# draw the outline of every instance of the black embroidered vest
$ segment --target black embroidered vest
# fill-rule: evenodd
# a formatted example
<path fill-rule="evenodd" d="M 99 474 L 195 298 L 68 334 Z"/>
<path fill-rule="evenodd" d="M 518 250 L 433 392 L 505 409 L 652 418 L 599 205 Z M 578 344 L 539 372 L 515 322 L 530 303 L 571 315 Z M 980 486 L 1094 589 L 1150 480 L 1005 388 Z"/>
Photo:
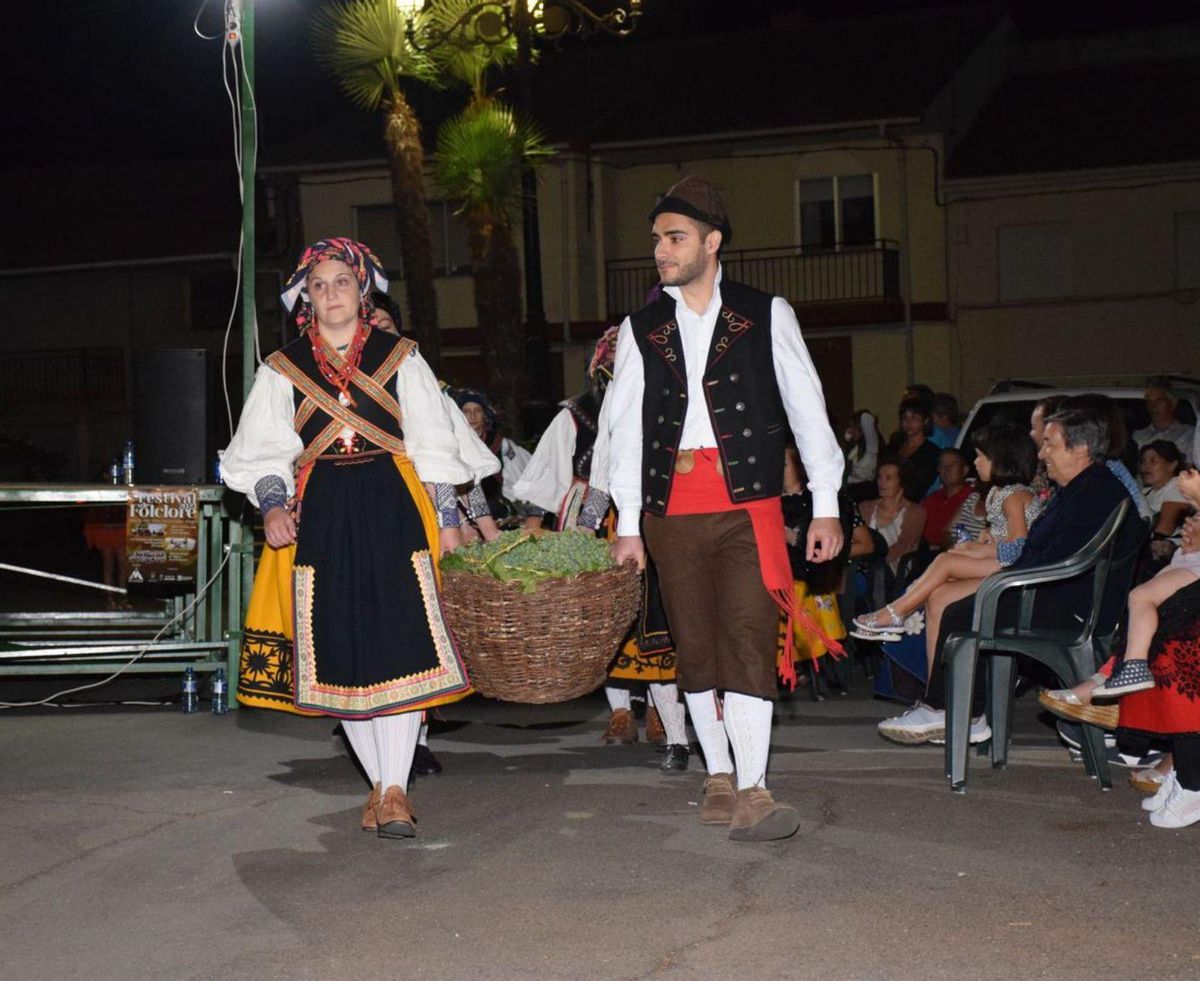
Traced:
<path fill-rule="evenodd" d="M 403 440 L 400 419 L 352 382 L 348 389 L 357 404 L 353 412 L 388 434 Z M 322 376 L 311 349 L 311 344 L 307 336 L 301 336 L 288 343 L 280 352 L 334 399 L 338 398 L 339 391 Z M 400 339 L 383 331 L 372 329 L 364 346 L 359 368 L 364 373 L 372 376 L 393 352 Z M 303 424 L 299 433 L 306 447 L 330 424 L 330 416 L 318 409 Z M 352 449 L 337 441 L 325 452 L 332 454 L 379 449 L 370 439 L 360 436 L 355 441 Z M 394 370 L 382 383 L 393 398 L 397 395 Z M 294 389 L 295 406 L 298 411 L 306 398 L 299 389 Z"/>
<path fill-rule="evenodd" d="M 730 500 L 739 503 L 781 495 L 787 420 L 775 376 L 771 336 L 771 295 L 741 284 L 725 281 L 720 284 L 721 303 L 703 378 L 706 407 L 716 437 Z M 675 300 L 666 294 L 631 316 L 632 332 L 643 358 L 645 386 L 643 398 L 642 507 L 646 513 L 664 515 L 675 472 L 674 463 L 680 444 L 688 404 L 687 373 L 675 315 Z"/>

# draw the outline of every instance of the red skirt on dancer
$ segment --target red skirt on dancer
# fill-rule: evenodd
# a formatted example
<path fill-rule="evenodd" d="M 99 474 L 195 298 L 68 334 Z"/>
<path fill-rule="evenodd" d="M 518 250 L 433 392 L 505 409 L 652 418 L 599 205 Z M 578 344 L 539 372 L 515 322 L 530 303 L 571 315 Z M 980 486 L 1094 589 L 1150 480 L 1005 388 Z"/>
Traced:
<path fill-rule="evenodd" d="M 1159 608 L 1159 624 L 1149 650 L 1149 666 L 1156 682 L 1155 688 L 1125 695 L 1120 701 L 1119 729 L 1138 735 L 1153 736 L 1200 734 L 1200 579 L 1169 597 Z"/>

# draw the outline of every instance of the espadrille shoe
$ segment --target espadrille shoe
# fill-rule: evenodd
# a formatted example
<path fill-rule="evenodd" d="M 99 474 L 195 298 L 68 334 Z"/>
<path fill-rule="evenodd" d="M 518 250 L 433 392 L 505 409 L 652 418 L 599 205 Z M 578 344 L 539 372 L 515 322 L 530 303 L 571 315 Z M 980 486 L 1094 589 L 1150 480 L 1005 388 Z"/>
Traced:
<path fill-rule="evenodd" d="M 1114 705 L 1095 705 L 1083 703 L 1071 689 L 1042 690 L 1038 696 L 1038 701 L 1041 706 L 1056 716 L 1073 721 L 1093 724 L 1111 731 L 1117 727 L 1120 709 Z"/>

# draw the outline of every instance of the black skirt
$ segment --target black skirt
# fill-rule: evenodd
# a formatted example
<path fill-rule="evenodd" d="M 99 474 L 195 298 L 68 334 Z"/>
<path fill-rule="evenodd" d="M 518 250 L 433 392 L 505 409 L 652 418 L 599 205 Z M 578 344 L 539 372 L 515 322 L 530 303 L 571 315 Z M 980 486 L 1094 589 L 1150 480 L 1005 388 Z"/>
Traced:
<path fill-rule="evenodd" d="M 393 456 L 383 454 L 317 460 L 308 479 L 301 513 L 293 577 L 295 628 L 296 706 L 346 718 L 362 718 L 422 708 L 453 700 L 470 689 L 466 672 L 441 613 L 431 542 L 410 486 L 420 488 L 414 473 L 407 484 Z"/>

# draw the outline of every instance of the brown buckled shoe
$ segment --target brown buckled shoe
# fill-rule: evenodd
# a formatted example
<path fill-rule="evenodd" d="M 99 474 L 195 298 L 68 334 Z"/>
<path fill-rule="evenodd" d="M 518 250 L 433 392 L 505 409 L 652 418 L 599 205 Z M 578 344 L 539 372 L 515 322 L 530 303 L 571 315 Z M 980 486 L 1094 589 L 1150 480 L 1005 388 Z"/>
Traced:
<path fill-rule="evenodd" d="M 708 776 L 704 782 L 702 792 L 703 798 L 700 804 L 698 815 L 700 823 L 708 825 L 729 825 L 734 816 L 737 797 L 732 773 L 716 773 Z"/>
<path fill-rule="evenodd" d="M 653 707 L 649 707 L 646 712 L 645 725 L 645 737 L 648 742 L 661 745 L 666 743 L 666 734 L 658 711 Z"/>
<path fill-rule="evenodd" d="M 376 810 L 377 836 L 387 838 L 407 838 L 415 836 L 416 817 L 404 790 L 394 785 L 387 788 Z"/>
<path fill-rule="evenodd" d="M 737 791 L 736 805 L 730 824 L 729 839 L 741 841 L 770 841 L 789 837 L 797 832 L 800 822 L 799 816 L 794 807 L 776 802 L 770 792 L 764 787 L 753 787 Z"/>
<path fill-rule="evenodd" d="M 637 723 L 630 709 L 620 708 L 613 711 L 607 728 L 603 736 L 603 741 L 607 744 L 619 743 L 627 746 L 638 742 L 638 734 Z"/>
<path fill-rule="evenodd" d="M 361 821 L 362 830 L 368 832 L 376 832 L 378 828 L 376 811 L 381 801 L 382 795 L 380 783 L 376 783 L 372 789 L 363 807 Z"/>

